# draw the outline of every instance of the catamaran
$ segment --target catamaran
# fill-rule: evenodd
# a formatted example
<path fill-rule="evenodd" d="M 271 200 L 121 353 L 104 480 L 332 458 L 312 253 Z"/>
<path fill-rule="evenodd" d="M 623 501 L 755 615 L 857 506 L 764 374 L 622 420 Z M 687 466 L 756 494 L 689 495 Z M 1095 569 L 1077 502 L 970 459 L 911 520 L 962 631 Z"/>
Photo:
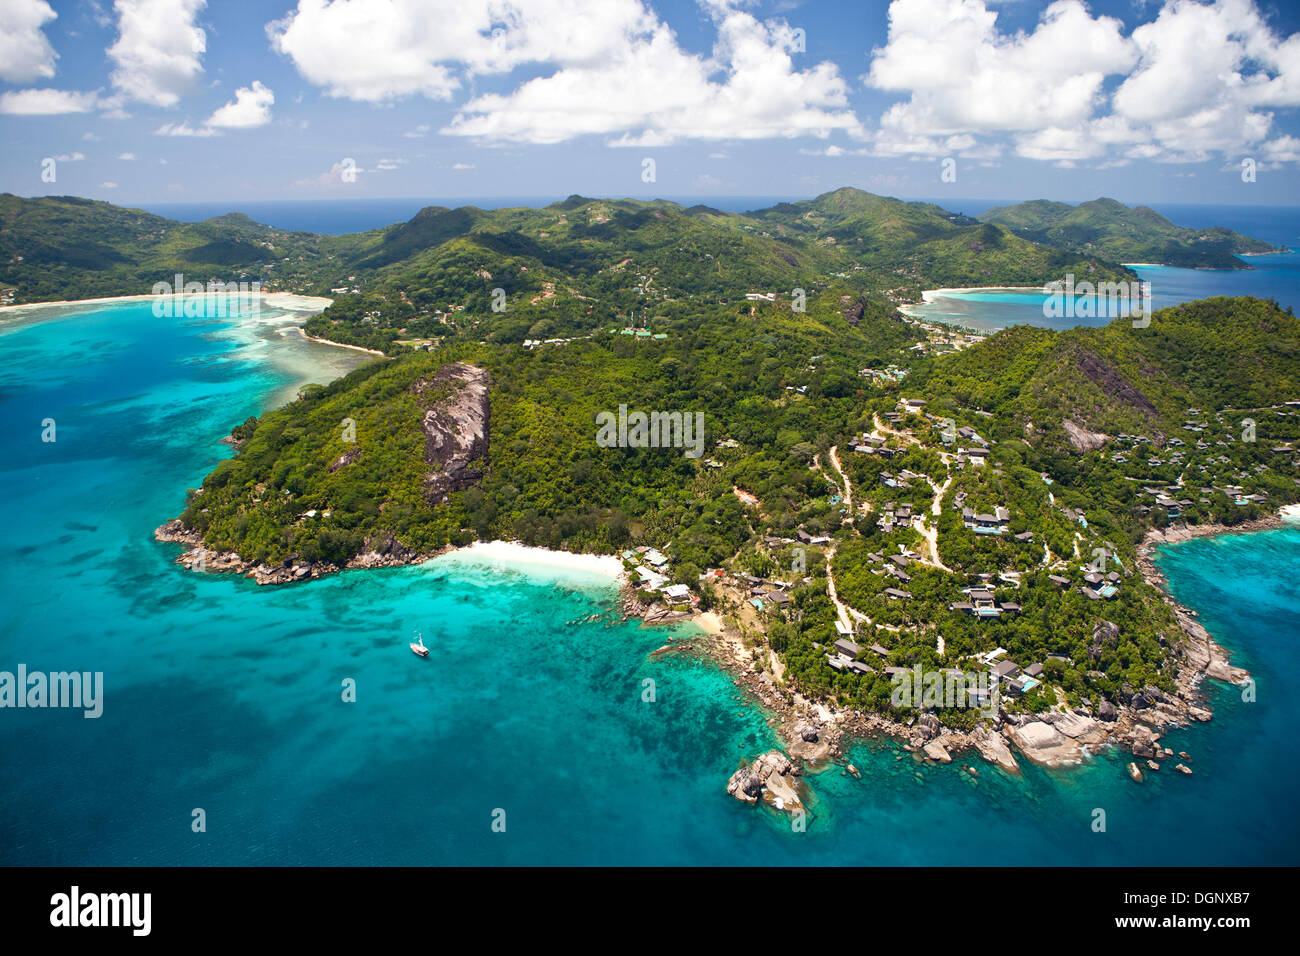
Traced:
<path fill-rule="evenodd" d="M 409 644 L 410 649 L 418 656 L 423 657 L 428 657 L 428 649 L 423 643 L 421 634 L 417 631 L 417 641 Z"/>

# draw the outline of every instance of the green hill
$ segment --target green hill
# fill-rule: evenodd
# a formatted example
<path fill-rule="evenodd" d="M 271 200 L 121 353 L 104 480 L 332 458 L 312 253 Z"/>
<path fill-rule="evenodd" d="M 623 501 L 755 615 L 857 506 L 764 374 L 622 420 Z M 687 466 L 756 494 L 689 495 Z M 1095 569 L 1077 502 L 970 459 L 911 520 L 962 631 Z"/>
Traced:
<path fill-rule="evenodd" d="M 6 193 L 0 196 L 0 284 L 16 287 L 16 302 L 26 302 L 149 293 L 155 281 L 171 281 L 177 272 L 200 282 L 208 279 L 261 281 L 265 290 L 295 290 L 310 279 L 337 244 L 332 238 L 286 231 L 259 224 L 244 215 L 232 214 L 197 223 L 181 223 L 145 212 L 74 197 L 21 198 Z"/>
<path fill-rule="evenodd" d="M 1250 269 L 1237 255 L 1280 251 L 1268 243 L 1247 237 L 1222 227 L 1195 229 L 1178 227 L 1156 211 L 1146 206 L 1128 207 L 1112 199 L 1100 198 L 1077 206 L 1045 200 L 1036 200 L 990 210 L 978 217 L 981 221 L 999 224 L 1030 240 L 1078 253 L 1095 255 L 1113 262 L 1142 262 L 1191 268 Z"/>
<path fill-rule="evenodd" d="M 994 413 L 1007 436 L 1026 437 L 1032 443 L 1054 450 L 1079 450 L 1079 437 L 1072 439 L 1065 422 L 1096 435 L 1146 434 L 1160 444 L 1182 426 L 1188 408 L 1247 409 L 1273 406 L 1300 397 L 1300 321 L 1274 302 L 1251 298 L 1214 297 L 1161 310 L 1153 314 L 1149 328 L 1134 328 L 1130 319 L 1120 319 L 1102 328 L 1079 328 L 1058 332 L 1023 326 L 1002 330 L 976 346 L 918 372 L 914 384 L 940 408 L 976 408 Z"/>
<path fill-rule="evenodd" d="M 736 480 L 797 520 L 799 501 L 822 491 L 823 482 L 807 468 L 811 453 L 858 415 L 866 384 L 856 371 L 863 366 L 900 360 L 919 336 L 889 309 L 870 300 L 845 303 L 830 297 L 812 300 L 805 316 L 771 309 L 751 316 L 730 307 L 701 308 L 656 342 L 611 334 L 534 353 L 512 345 L 465 342 L 369 365 L 324 388 L 308 388 L 299 400 L 236 428 L 240 451 L 206 478 L 183 516 L 186 527 L 201 532 L 208 548 L 237 551 L 245 560 L 279 562 L 288 556 L 344 562 L 370 542 L 391 538 L 419 553 L 479 536 L 516 538 L 532 544 L 606 551 L 622 546 L 633 534 L 672 541 L 680 562 L 703 569 L 735 553 L 751 530 L 731 485 Z M 428 500 L 423 491 L 431 465 L 421 428 L 427 393 L 418 387 L 454 361 L 471 363 L 489 373 L 491 385 L 486 477 L 442 502 Z M 596 414 L 624 406 L 704 415 L 704 455 L 688 458 L 680 448 L 607 450 L 596 445 Z M 345 443 L 339 424 L 352 419 L 356 442 Z M 725 437 L 746 445 L 743 452 L 715 447 Z"/>

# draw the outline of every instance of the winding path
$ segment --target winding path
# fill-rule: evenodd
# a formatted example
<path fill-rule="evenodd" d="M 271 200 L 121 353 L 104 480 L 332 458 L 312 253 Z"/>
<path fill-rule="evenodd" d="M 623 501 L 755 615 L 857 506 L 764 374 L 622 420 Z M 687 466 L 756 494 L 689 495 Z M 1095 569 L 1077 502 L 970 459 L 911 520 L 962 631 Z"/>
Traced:
<path fill-rule="evenodd" d="M 942 561 L 937 550 L 937 521 L 932 526 L 926 522 L 924 516 L 917 516 L 914 523 L 914 528 L 927 541 L 929 554 L 929 561 L 925 562 L 945 571 L 952 573 L 952 569 L 947 567 Z M 927 476 L 926 480 L 935 492 L 930 509 L 932 516 L 940 516 L 942 512 L 942 500 L 953 480 L 950 474 L 942 486 L 937 485 L 934 481 Z"/>
<path fill-rule="evenodd" d="M 854 512 L 851 481 L 843 469 L 837 454 L 837 446 L 831 446 L 828 453 L 832 465 L 842 480 L 845 491 L 844 501 L 846 512 L 842 524 L 852 524 Z M 870 502 L 867 506 L 867 514 L 870 510 Z"/>

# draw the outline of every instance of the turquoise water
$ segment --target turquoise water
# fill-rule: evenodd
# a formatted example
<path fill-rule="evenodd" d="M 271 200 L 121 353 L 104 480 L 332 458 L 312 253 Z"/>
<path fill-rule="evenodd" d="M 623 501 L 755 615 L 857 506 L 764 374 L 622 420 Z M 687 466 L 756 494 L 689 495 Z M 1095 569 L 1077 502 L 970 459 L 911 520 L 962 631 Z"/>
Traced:
<path fill-rule="evenodd" d="M 1254 296 L 1276 299 L 1283 307 L 1300 308 L 1300 252 L 1248 257 L 1252 270 L 1201 270 L 1154 266 L 1133 266 L 1141 281 L 1149 283 L 1153 310 L 1215 295 Z M 1109 324 L 1115 317 L 1044 316 L 1044 294 L 1036 292 L 982 292 L 931 294 L 931 301 L 905 307 L 907 313 L 918 318 L 989 331 L 1012 325 L 1026 324 L 1060 330 L 1080 326 L 1100 327 Z"/>
<path fill-rule="evenodd" d="M 1169 745 L 1192 753 L 1195 777 L 1159 773 L 1140 786 L 1126 779 L 1123 760 L 1107 753 L 1078 768 L 1007 775 L 979 760 L 976 782 L 960 766 L 922 767 L 890 745 L 862 745 L 850 754 L 861 780 L 835 766 L 812 779 L 817 798 L 808 832 L 794 834 L 776 814 L 736 803 L 723 790 L 736 765 L 776 744 L 766 716 L 719 670 L 683 652 L 653 653 L 677 633 L 619 622 L 611 585 L 588 574 L 495 566 L 459 554 L 418 567 L 349 573 L 287 588 L 259 588 L 243 578 L 188 573 L 171 563 L 178 547 L 153 542 L 151 529 L 180 510 L 185 494 L 228 450 L 215 439 L 331 359 L 288 336 L 250 334 L 219 324 L 155 319 L 147 304 L 80 311 L 60 320 L 0 327 L 0 518 L 8 558 L 0 568 L 0 670 L 92 670 L 105 674 L 104 716 L 92 721 L 71 710 L 0 710 L 0 862 L 56 864 L 1140 864 L 1300 862 L 1300 831 L 1291 813 L 1297 784 L 1291 737 L 1300 709 L 1281 682 L 1300 662 L 1294 640 L 1300 618 L 1300 532 L 1289 530 L 1178 546 L 1163 559 L 1178 593 L 1193 597 L 1210 625 L 1259 677 L 1259 703 L 1243 704 L 1234 688 L 1214 688 L 1214 722 L 1168 736 Z M 418 627 L 433 652 L 420 661 L 405 646 Z M 40 442 L 41 420 L 56 419 L 57 443 Z M 1107 833 L 1092 832 L 1093 808 L 1107 810 Z M 206 833 L 191 832 L 193 809 L 206 811 Z M 356 702 L 340 699 L 348 678 L 356 682 Z M 496 810 L 505 811 L 505 833 L 491 830 Z M 645 679 L 655 681 L 655 701 L 641 699 Z"/>

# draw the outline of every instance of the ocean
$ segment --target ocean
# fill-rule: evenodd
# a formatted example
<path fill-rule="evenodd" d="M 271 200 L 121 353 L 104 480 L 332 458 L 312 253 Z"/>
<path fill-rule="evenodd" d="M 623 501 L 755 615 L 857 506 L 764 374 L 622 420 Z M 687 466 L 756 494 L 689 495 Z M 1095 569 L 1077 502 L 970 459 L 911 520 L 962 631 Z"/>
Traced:
<path fill-rule="evenodd" d="M 172 563 L 180 547 L 153 541 L 152 529 L 180 511 L 186 494 L 230 449 L 217 441 L 235 423 L 292 394 L 303 381 L 330 379 L 366 356 L 304 341 L 283 321 L 177 320 L 154 317 L 147 302 L 75 308 L 47 321 L 0 319 L 0 518 L 9 557 L 0 567 L 0 671 L 90 671 L 103 673 L 102 717 L 64 709 L 0 709 L 0 862 L 7 864 L 288 864 L 1169 865 L 1300 863 L 1292 737 L 1300 706 L 1283 682 L 1300 664 L 1300 529 L 1200 540 L 1168 548 L 1161 560 L 1175 590 L 1258 680 L 1258 701 L 1244 703 L 1237 688 L 1210 686 L 1214 721 L 1167 735 L 1165 745 L 1190 752 L 1193 777 L 1162 771 L 1134 785 L 1119 754 L 1104 752 L 1079 767 L 1008 774 L 970 755 L 949 766 L 925 766 L 887 742 L 863 742 L 848 753 L 861 779 L 835 765 L 810 779 L 816 797 L 807 832 L 797 833 L 774 811 L 739 804 L 724 791 L 739 763 L 778 745 L 768 716 L 716 666 L 686 651 L 654 652 L 670 642 L 690 644 L 693 627 L 647 628 L 621 621 L 612 582 L 589 572 L 508 564 L 462 552 L 415 567 L 349 572 L 298 585 L 260 588 L 244 578 L 191 573 Z M 432 653 L 422 661 L 406 648 L 418 628 Z M 1106 813 L 1106 832 L 1092 829 L 1097 809 Z M 56 442 L 40 440 L 53 418 Z"/>

